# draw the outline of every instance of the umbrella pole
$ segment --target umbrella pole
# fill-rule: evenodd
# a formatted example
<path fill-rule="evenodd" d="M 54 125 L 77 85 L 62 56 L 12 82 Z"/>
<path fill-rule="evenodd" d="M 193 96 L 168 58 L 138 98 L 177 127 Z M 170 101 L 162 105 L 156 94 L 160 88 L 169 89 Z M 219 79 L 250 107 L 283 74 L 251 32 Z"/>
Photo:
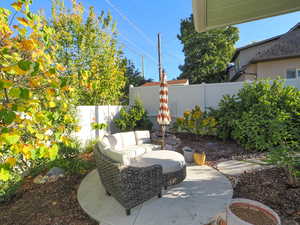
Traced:
<path fill-rule="evenodd" d="M 163 124 L 161 127 L 162 134 L 162 138 L 161 149 L 163 150 L 165 146 L 165 127 Z"/>

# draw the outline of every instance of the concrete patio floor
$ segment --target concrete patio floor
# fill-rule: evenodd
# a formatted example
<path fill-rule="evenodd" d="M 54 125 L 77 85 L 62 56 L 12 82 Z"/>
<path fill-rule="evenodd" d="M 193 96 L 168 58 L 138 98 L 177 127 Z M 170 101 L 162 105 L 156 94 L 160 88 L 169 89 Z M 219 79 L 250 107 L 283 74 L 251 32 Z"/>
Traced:
<path fill-rule="evenodd" d="M 189 166 L 187 169 L 187 178 L 180 184 L 170 187 L 167 191 L 164 190 L 162 198 L 154 198 L 133 209 L 130 216 L 126 216 L 124 208 L 112 197 L 107 196 L 104 189 L 99 180 L 96 170 L 93 171 L 84 178 L 78 190 L 78 200 L 81 206 L 86 213 L 102 225 L 193 225 L 202 225 L 207 223 L 214 217 L 225 210 L 227 204 L 231 201 L 233 192 L 231 184 L 226 177 L 213 168 L 206 166 Z"/>

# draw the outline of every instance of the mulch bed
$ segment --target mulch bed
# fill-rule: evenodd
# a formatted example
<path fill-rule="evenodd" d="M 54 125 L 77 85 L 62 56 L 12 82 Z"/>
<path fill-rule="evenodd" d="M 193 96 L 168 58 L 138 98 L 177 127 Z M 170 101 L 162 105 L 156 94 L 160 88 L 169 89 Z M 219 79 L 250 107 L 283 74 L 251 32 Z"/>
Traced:
<path fill-rule="evenodd" d="M 33 178 L 27 178 L 21 188 L 10 202 L 0 204 L 0 224 L 5 225 L 98 225 L 98 223 L 88 217 L 80 207 L 77 201 L 77 190 L 80 183 L 86 174 L 68 175 L 52 183 L 42 184 L 35 184 L 32 182 Z M 259 201 L 270 207 L 278 213 L 283 221 L 283 225 L 297 225 L 296 221 L 300 222 L 300 188 L 292 188 L 288 186 L 286 177 L 283 170 L 276 168 L 273 168 L 244 174 L 234 179 L 236 181 L 234 187 L 234 197 L 241 197 Z M 224 141 L 211 137 L 199 137 L 187 136 L 184 134 L 176 134 L 180 137 L 182 142 L 178 149 L 179 153 L 184 146 L 188 146 L 199 152 L 205 152 L 207 156 L 208 165 L 215 166 L 217 162 L 232 159 L 262 158 L 264 154 L 256 154 L 246 151 L 233 141 Z M 88 157 L 82 156 L 87 160 L 91 160 L 90 154 Z M 229 177 L 232 182 L 233 177 Z"/>
<path fill-rule="evenodd" d="M 247 198 L 261 202 L 274 210 L 278 213 L 282 220 L 282 225 L 300 225 L 300 188 L 291 188 L 288 184 L 287 177 L 283 170 L 278 168 L 270 168 L 262 170 L 246 173 L 239 176 L 228 176 L 229 180 L 232 182 L 234 189 L 233 197 Z M 179 153 L 184 146 L 190 147 L 197 152 L 205 152 L 208 165 L 215 167 L 217 163 L 227 160 L 236 159 L 234 160 L 255 159 L 259 159 L 264 158 L 265 154 L 259 153 L 248 152 L 245 150 L 234 141 L 223 141 L 214 137 L 203 137 L 187 134 L 176 134 L 177 137 L 181 138 L 182 142 L 178 149 Z"/>
<path fill-rule="evenodd" d="M 230 160 L 232 159 L 236 160 L 240 160 L 252 158 L 260 158 L 264 157 L 264 153 L 256 153 L 247 151 L 242 147 L 232 140 L 228 140 L 224 141 L 212 136 L 203 136 L 203 137 L 191 134 L 181 133 L 177 133 L 176 136 L 180 138 L 182 142 L 180 146 L 176 149 L 180 152 L 183 147 L 186 146 L 190 147 L 197 152 L 201 153 L 205 152 L 208 163 L 213 164 L 226 160 Z"/>
<path fill-rule="evenodd" d="M 296 188 L 290 187 L 283 169 L 277 168 L 271 168 L 263 170 L 247 173 L 240 175 L 237 184 L 234 189 L 234 198 L 245 198 L 258 201 L 268 206 L 278 213 L 282 220 L 283 224 L 290 225 L 296 224 L 297 221 L 300 225 L 300 187 Z"/>
<path fill-rule="evenodd" d="M 67 175 L 64 177 L 57 180 L 56 182 L 43 184 L 36 184 L 32 182 L 34 178 L 27 178 L 21 188 L 10 202 L 0 204 L 0 224 L 3 225 L 98 225 L 98 223 L 88 217 L 80 207 L 79 203 L 77 201 L 77 190 L 80 183 L 86 174 L 79 174 L 75 175 Z"/>

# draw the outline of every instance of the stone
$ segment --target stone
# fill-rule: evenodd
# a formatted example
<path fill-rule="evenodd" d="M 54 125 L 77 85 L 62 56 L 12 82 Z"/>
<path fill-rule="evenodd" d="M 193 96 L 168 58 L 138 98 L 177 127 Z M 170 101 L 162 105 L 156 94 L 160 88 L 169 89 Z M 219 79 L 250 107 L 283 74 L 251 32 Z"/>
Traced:
<path fill-rule="evenodd" d="M 47 182 L 47 180 L 44 176 L 40 175 L 36 176 L 33 180 L 33 183 L 38 184 L 43 184 Z"/>
<path fill-rule="evenodd" d="M 213 142 L 208 142 L 206 145 L 207 147 L 212 148 L 214 147 L 218 147 L 218 144 Z"/>
<path fill-rule="evenodd" d="M 218 170 L 224 174 L 233 176 L 243 174 L 243 173 L 255 170 L 261 169 L 265 167 L 265 165 L 257 162 L 259 161 L 254 162 L 250 162 L 234 160 L 230 160 L 222 162 L 221 162 L 218 164 L 217 165 Z"/>
<path fill-rule="evenodd" d="M 172 145 L 166 144 L 165 147 L 166 150 L 174 150 L 173 146 Z"/>
<path fill-rule="evenodd" d="M 64 176 L 65 172 L 64 170 L 58 167 L 54 167 L 50 169 L 46 175 L 46 176 L 50 177 L 55 176 L 59 177 Z"/>
<path fill-rule="evenodd" d="M 162 198 L 155 197 L 132 209 L 130 216 L 126 216 L 124 208 L 111 196 L 110 197 L 105 194 L 105 190 L 100 180 L 96 170 L 92 171 L 84 178 L 79 187 L 77 195 L 78 201 L 83 210 L 100 224 L 121 225 L 194 225 L 207 224 L 215 216 L 225 211 L 227 206 L 232 199 L 233 190 L 229 181 L 226 177 L 216 170 L 207 166 L 187 166 L 187 178 L 180 184 L 168 187 L 168 190 L 163 190 Z"/>

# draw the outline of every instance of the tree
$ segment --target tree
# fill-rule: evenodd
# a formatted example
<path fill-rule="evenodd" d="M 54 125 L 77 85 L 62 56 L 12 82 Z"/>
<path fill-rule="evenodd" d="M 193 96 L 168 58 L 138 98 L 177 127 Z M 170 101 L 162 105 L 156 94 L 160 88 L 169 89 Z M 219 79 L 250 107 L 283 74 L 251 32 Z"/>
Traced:
<path fill-rule="evenodd" d="M 183 49 L 185 56 L 185 60 L 184 65 L 179 66 L 179 68 L 182 72 L 179 78 L 182 79 L 189 79 L 191 84 L 206 82 L 206 83 L 217 82 L 222 82 L 226 80 L 226 76 L 225 71 L 235 50 L 234 45 L 239 40 L 239 33 L 238 28 L 230 26 L 216 29 L 202 33 L 198 33 L 195 31 L 192 14 L 190 17 L 181 21 L 181 29 L 178 38 L 183 45 Z"/>
<path fill-rule="evenodd" d="M 9 180 L 14 172 L 19 173 L 33 166 L 38 159 L 55 159 L 58 153 L 59 143 L 70 144 L 71 141 L 69 135 L 76 127 L 73 108 L 71 102 L 74 92 L 74 88 L 68 85 L 60 78 L 65 68 L 56 62 L 55 54 L 57 49 L 50 41 L 57 33 L 50 27 L 46 25 L 45 20 L 41 15 L 33 14 L 30 10 L 30 1 L 20 0 L 11 5 L 16 11 L 14 15 L 18 13 L 18 17 L 14 20 L 14 16 L 10 16 L 12 12 L 6 9 L 0 7 L 0 103 L 0 182 Z"/>
<path fill-rule="evenodd" d="M 91 105 L 118 104 L 124 93 L 123 92 L 126 80 L 124 75 L 125 71 L 125 61 L 122 55 L 122 51 L 117 46 L 115 27 L 110 14 L 104 15 L 103 11 L 100 16 L 96 15 L 93 7 L 89 8 L 87 17 L 84 16 L 84 9 L 82 5 L 76 2 L 76 0 L 72 0 L 72 10 L 65 9 L 63 0 L 57 0 L 53 2 L 51 26 L 58 32 L 53 42 L 53 46 L 58 46 L 57 56 L 57 60 L 61 62 L 66 68 L 64 76 L 66 82 L 77 88 L 76 89 L 77 96 L 75 104 L 80 105 Z"/>
<path fill-rule="evenodd" d="M 130 60 L 127 59 L 126 62 L 126 68 L 125 75 L 126 79 L 125 92 L 126 99 L 124 100 L 128 101 L 129 89 L 130 85 L 132 85 L 136 87 L 144 84 L 148 82 L 152 82 L 153 81 L 150 77 L 150 79 L 145 79 L 142 75 L 141 73 Z"/>

